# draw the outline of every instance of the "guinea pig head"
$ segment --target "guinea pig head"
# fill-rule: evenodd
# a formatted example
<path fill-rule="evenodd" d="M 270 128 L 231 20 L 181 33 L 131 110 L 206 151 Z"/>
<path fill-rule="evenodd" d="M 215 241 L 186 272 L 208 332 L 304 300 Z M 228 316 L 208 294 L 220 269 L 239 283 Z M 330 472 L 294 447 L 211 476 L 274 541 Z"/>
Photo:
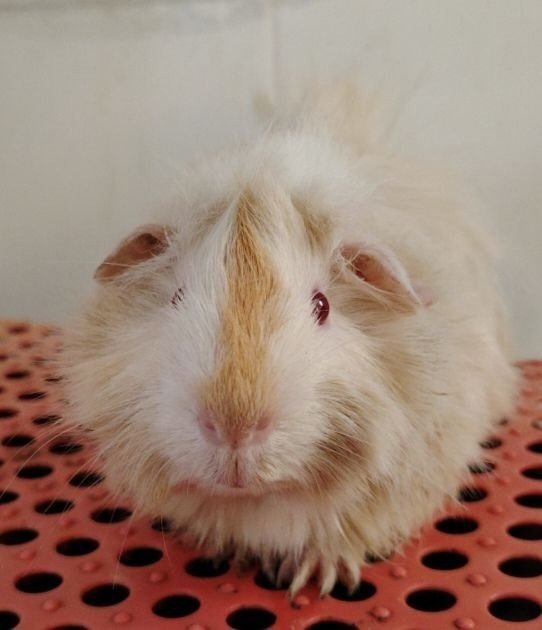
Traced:
<path fill-rule="evenodd" d="M 374 375 L 379 371 L 370 336 L 358 314 L 366 306 L 370 312 L 381 309 L 401 317 L 426 303 L 426 298 L 411 281 L 400 261 L 377 247 L 341 238 L 332 220 L 275 191 L 271 194 L 247 192 L 230 204 L 185 227 L 146 225 L 131 235 L 98 267 L 99 295 L 78 342 L 71 341 L 76 399 L 94 398 L 96 405 L 81 415 L 104 443 L 116 477 L 153 476 L 163 492 L 196 492 L 237 495 L 324 488 L 340 482 L 347 470 L 370 460 L 376 414 L 388 411 L 382 407 L 382 382 Z M 137 481 L 124 484 L 137 492 Z M 86 356 L 72 351 L 79 344 Z"/>

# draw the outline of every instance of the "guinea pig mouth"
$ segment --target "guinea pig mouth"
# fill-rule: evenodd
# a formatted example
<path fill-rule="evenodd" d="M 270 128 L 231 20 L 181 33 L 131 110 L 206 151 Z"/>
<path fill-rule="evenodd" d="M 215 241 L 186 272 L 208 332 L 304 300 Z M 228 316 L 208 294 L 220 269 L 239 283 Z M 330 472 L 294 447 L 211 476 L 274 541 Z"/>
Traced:
<path fill-rule="evenodd" d="M 235 456 L 229 466 L 224 467 L 218 471 L 217 479 L 218 485 L 222 485 L 228 488 L 242 489 L 246 488 L 250 483 L 250 475 L 244 462 Z"/>
<path fill-rule="evenodd" d="M 194 491 L 200 491 L 209 492 L 213 494 L 261 494 L 262 487 L 256 476 L 249 470 L 249 466 L 241 458 L 235 457 L 235 458 L 216 469 L 210 480 L 200 481 L 189 480 L 178 483 L 173 486 L 173 490 L 178 493 Z"/>

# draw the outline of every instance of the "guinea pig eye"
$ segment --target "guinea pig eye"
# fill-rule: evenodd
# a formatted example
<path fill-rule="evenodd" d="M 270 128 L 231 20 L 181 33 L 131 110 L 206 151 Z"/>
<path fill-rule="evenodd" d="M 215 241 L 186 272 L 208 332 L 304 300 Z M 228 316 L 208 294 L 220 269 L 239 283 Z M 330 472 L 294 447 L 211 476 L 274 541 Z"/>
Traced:
<path fill-rule="evenodd" d="M 177 289 L 173 296 L 171 300 L 172 305 L 175 306 L 181 302 L 183 300 L 184 296 L 184 292 L 182 288 L 178 288 L 180 289 Z"/>
<path fill-rule="evenodd" d="M 319 325 L 324 324 L 329 315 L 330 307 L 328 300 L 324 294 L 320 292 L 316 292 L 312 298 L 313 309 L 312 313 Z"/>

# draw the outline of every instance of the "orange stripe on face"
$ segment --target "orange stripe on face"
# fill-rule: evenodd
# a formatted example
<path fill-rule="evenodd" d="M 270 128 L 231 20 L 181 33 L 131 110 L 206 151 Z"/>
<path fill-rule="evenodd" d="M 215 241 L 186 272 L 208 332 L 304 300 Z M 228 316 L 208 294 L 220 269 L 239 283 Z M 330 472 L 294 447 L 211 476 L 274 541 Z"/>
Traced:
<path fill-rule="evenodd" d="M 204 386 L 201 397 L 204 408 L 208 410 L 227 438 L 235 442 L 250 430 L 267 412 L 270 390 L 266 361 L 268 350 L 269 338 L 278 325 L 278 291 L 279 283 L 267 255 L 262 246 L 262 233 L 265 221 L 265 209 L 255 201 L 251 194 L 245 194 L 239 203 L 228 246 L 226 257 L 227 296 L 222 315 L 222 326 L 219 333 L 218 368 L 213 378 Z"/>

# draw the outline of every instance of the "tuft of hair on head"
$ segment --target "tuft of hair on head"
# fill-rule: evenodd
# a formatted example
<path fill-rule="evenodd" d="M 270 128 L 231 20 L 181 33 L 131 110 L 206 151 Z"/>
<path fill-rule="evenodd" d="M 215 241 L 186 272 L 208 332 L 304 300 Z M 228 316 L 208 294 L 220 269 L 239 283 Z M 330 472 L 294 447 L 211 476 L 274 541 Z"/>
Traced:
<path fill-rule="evenodd" d="M 272 98 L 260 96 L 255 103 L 260 119 L 271 128 L 294 129 L 303 129 L 329 135 L 340 145 L 351 148 L 357 153 L 379 150 L 387 143 L 393 118 L 392 109 L 379 91 L 373 88 L 359 86 L 360 82 L 349 75 L 328 80 L 314 79 L 298 87 L 286 102 L 273 102 Z"/>

